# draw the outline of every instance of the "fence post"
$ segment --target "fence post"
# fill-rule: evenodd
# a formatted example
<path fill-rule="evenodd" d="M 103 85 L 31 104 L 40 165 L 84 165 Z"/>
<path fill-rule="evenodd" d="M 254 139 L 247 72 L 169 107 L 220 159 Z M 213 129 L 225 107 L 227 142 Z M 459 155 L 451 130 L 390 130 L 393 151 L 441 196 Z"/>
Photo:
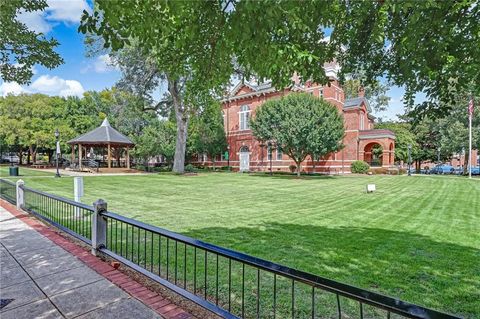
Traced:
<path fill-rule="evenodd" d="M 22 181 L 21 179 L 16 182 L 16 208 L 20 210 L 24 205 L 25 204 L 24 191 L 21 187 L 22 186 L 25 184 L 23 180 Z"/>
<path fill-rule="evenodd" d="M 99 199 L 93 203 L 94 208 L 94 212 L 92 218 L 92 248 L 91 253 L 96 256 L 99 248 L 105 247 L 106 243 L 106 239 L 107 223 L 106 219 L 101 214 L 107 211 L 107 202 L 101 199 Z"/>

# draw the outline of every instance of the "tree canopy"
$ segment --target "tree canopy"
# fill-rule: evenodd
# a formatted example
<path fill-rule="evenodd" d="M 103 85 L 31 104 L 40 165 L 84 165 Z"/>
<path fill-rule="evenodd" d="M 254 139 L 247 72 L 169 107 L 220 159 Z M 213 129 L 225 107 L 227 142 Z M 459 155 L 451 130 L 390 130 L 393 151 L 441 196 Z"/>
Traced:
<path fill-rule="evenodd" d="M 253 133 L 258 140 L 271 144 L 288 156 L 296 163 L 298 176 L 301 171 L 301 163 L 310 155 L 323 156 L 342 148 L 342 141 L 344 134 L 344 127 L 343 118 L 335 107 L 326 101 L 304 93 L 293 93 L 279 99 L 269 100 L 256 109 L 256 113 L 250 124 Z"/>
<path fill-rule="evenodd" d="M 40 10 L 44 10 L 47 6 L 47 2 L 43 0 L 34 1 L 30 0 L 0 0 L 0 72 L 4 81 L 14 81 L 20 84 L 25 84 L 29 83 L 33 73 L 32 67 L 36 64 L 40 64 L 47 68 L 51 69 L 63 63 L 63 58 L 53 50 L 59 43 L 53 38 L 47 39 L 45 35 L 28 29 L 26 25 L 18 20 L 18 14 L 22 12 L 31 12 Z"/>
<path fill-rule="evenodd" d="M 414 109 L 415 114 L 443 115 L 448 113 L 456 95 L 465 91 L 479 95 L 480 91 L 480 26 L 480 7 L 477 0 L 447 1 L 440 0 L 418 1 L 403 1 L 388 0 L 384 1 L 346 1 L 342 3 L 330 39 L 340 48 L 338 58 L 344 73 L 353 73 L 364 69 L 367 81 L 374 81 L 383 75 L 393 84 L 406 87 L 404 100 L 407 105 L 413 106 L 416 92 L 425 92 L 428 99 Z"/>

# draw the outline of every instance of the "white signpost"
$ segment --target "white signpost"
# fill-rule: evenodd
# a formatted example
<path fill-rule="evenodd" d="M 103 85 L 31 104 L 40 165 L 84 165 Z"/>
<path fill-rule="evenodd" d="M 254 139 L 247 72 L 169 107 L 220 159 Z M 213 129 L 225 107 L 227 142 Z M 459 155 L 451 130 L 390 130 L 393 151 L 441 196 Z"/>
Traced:
<path fill-rule="evenodd" d="M 81 202 L 81 197 L 85 196 L 84 195 L 84 190 L 83 177 L 74 177 L 74 200 L 77 202 Z M 80 218 L 81 217 L 80 210 L 77 206 L 75 209 L 75 216 L 76 218 Z"/>

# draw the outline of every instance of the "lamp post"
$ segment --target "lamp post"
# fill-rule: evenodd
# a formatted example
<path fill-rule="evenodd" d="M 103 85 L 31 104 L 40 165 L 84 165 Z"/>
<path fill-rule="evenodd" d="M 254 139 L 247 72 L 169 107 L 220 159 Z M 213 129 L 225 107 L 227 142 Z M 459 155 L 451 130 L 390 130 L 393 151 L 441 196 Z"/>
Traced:
<path fill-rule="evenodd" d="M 408 176 L 411 176 L 411 151 L 412 145 L 410 144 L 408 144 Z"/>
<path fill-rule="evenodd" d="M 440 154 L 441 150 L 440 146 L 437 150 L 437 163 L 440 164 Z"/>
<path fill-rule="evenodd" d="M 229 172 L 230 170 L 230 146 L 228 143 L 227 148 L 227 165 Z"/>
<path fill-rule="evenodd" d="M 55 131 L 56 145 L 55 154 L 56 152 L 56 172 L 55 177 L 60 177 L 58 164 L 59 164 L 58 160 L 59 152 L 59 132 L 58 127 Z"/>

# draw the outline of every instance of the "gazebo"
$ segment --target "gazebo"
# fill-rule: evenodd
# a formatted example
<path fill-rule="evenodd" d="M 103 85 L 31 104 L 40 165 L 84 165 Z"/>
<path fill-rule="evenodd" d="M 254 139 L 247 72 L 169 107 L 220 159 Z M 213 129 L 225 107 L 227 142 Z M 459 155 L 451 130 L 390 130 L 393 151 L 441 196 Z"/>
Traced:
<path fill-rule="evenodd" d="M 107 166 L 110 170 L 112 166 L 112 150 L 114 150 L 118 161 L 120 160 L 121 152 L 124 148 L 126 151 L 126 168 L 130 170 L 130 164 L 129 151 L 135 144 L 130 139 L 111 127 L 106 117 L 102 122 L 101 126 L 91 131 L 77 137 L 67 142 L 67 143 L 71 145 L 71 162 L 75 164 L 75 145 L 77 145 L 78 151 L 78 168 L 82 171 L 82 161 L 87 155 L 88 148 L 98 147 L 107 148 Z"/>

